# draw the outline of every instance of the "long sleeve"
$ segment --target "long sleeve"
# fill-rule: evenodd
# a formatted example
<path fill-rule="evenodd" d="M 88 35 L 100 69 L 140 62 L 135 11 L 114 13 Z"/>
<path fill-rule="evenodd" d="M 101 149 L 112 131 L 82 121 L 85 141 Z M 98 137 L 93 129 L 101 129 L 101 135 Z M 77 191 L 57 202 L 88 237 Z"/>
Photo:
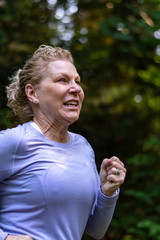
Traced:
<path fill-rule="evenodd" d="M 98 191 L 97 198 L 94 205 L 90 215 L 88 221 L 86 228 L 86 230 L 88 234 L 96 239 L 100 239 L 103 237 L 107 230 L 112 219 L 116 204 L 117 201 L 119 196 L 119 190 L 118 188 L 118 192 L 115 196 L 111 197 L 108 197 L 103 194 L 100 190 Z"/>
<path fill-rule="evenodd" d="M 11 132 L 11 131 L 7 130 L 9 131 L 1 131 L 0 134 L 0 142 L 1 146 L 0 153 L 0 167 L 1 165 L 0 172 L 0 181 L 9 177 L 13 172 L 13 157 L 12 157 L 15 151 L 16 147 L 16 142 L 14 137 Z M 8 233 L 2 230 L 4 229 L 0 228 L 0 240 L 3 240 L 7 237 Z M 0 216 L 0 227 L 1 225 L 1 214 Z M 0 205 L 0 214 L 1 212 L 1 203 Z M 0 190 L 2 193 L 2 190 L 0 186 Z"/>

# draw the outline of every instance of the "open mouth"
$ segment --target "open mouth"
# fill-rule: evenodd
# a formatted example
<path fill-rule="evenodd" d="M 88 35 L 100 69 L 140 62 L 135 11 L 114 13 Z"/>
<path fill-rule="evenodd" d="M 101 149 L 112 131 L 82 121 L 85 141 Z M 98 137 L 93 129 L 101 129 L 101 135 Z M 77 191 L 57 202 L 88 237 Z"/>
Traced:
<path fill-rule="evenodd" d="M 64 103 L 65 106 L 72 107 L 77 107 L 78 105 L 78 101 L 67 101 L 69 102 Z"/>

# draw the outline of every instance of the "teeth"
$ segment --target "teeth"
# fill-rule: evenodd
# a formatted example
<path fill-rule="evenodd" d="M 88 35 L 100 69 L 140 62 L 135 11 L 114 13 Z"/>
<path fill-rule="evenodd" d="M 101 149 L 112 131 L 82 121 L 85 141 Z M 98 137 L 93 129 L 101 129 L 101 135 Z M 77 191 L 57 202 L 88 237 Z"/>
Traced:
<path fill-rule="evenodd" d="M 77 106 L 77 102 L 69 102 L 65 103 L 65 105 L 72 105 Z"/>

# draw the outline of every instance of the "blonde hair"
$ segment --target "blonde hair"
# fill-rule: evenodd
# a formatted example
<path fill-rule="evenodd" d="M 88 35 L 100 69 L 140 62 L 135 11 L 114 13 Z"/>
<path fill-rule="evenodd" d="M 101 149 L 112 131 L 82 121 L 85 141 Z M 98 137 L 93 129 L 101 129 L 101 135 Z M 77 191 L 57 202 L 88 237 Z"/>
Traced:
<path fill-rule="evenodd" d="M 71 62 L 72 63 L 74 63 L 72 55 L 68 50 L 60 48 L 61 47 L 54 47 L 43 45 L 41 45 L 34 53 L 31 58 L 27 61 L 23 68 L 18 70 L 15 75 L 11 78 L 10 77 L 11 82 L 9 86 L 6 87 L 7 91 L 7 95 L 8 99 L 7 106 L 9 106 L 17 117 L 19 118 L 21 122 L 24 122 L 29 121 L 33 119 L 33 112 L 31 108 L 27 97 L 25 93 L 25 86 L 29 83 L 35 86 L 37 85 L 38 86 L 43 78 L 43 77 L 46 72 L 47 67 L 50 62 L 57 60 L 67 60 Z"/>

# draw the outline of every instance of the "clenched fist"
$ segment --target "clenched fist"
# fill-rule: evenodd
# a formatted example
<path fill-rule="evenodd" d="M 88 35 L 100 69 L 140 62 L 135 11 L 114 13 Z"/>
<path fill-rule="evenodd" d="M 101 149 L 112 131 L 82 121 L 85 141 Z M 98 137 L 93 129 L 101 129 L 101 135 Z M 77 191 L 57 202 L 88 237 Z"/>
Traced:
<path fill-rule="evenodd" d="M 108 196 L 112 196 L 114 195 L 116 191 L 124 181 L 126 176 L 126 170 L 123 163 L 119 160 L 119 158 L 114 156 L 109 159 L 105 158 L 102 163 L 101 166 L 100 172 L 101 190 L 103 194 Z"/>

